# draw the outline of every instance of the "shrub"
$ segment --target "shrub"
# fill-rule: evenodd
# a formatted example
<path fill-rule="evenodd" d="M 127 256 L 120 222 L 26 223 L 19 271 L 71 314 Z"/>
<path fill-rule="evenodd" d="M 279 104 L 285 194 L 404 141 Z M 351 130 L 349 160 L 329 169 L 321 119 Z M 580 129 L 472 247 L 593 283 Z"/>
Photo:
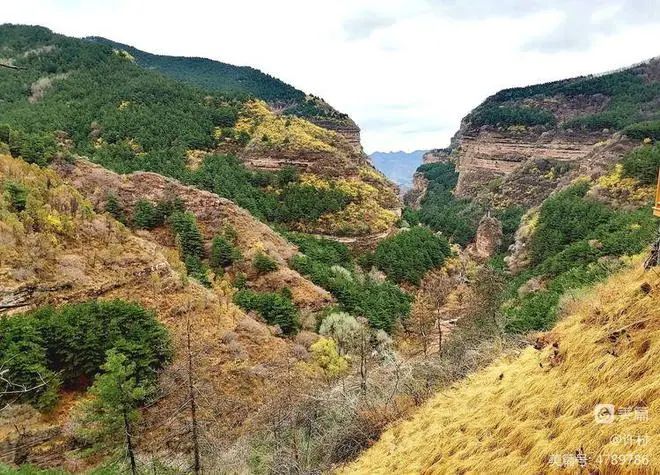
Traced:
<path fill-rule="evenodd" d="M 286 334 L 296 333 L 300 326 L 298 310 L 293 303 L 290 297 L 279 293 L 273 293 L 265 292 L 261 293 L 248 290 L 241 290 L 235 294 L 234 299 L 235 303 L 244 309 L 258 312 L 262 318 L 272 325 L 278 325 Z"/>
<path fill-rule="evenodd" d="M 28 191 L 26 187 L 21 184 L 10 181 L 4 182 L 4 187 L 5 191 L 8 195 L 9 201 L 14 212 L 20 212 L 25 210 L 27 202 Z"/>
<path fill-rule="evenodd" d="M 113 193 L 109 193 L 106 199 L 106 203 L 104 208 L 105 212 L 109 213 L 113 218 L 120 222 L 124 222 L 125 218 L 123 210 L 118 200 L 117 196 Z"/>
<path fill-rule="evenodd" d="M 660 169 L 660 143 L 653 145 L 644 145 L 634 149 L 627 154 L 622 162 L 624 175 L 630 177 L 635 178 L 643 184 L 650 185 L 655 184 L 658 178 L 658 173 Z"/>
<path fill-rule="evenodd" d="M 407 316 L 410 311 L 411 297 L 392 282 L 378 282 L 367 277 L 359 278 L 352 272 L 342 267 L 328 265 L 314 260 L 306 256 L 295 256 L 292 262 L 292 267 L 301 273 L 311 278 L 313 282 L 329 291 L 339 301 L 340 309 L 357 316 L 365 317 L 373 327 L 387 331 L 391 331 L 397 321 Z"/>
<path fill-rule="evenodd" d="M 133 223 L 136 228 L 143 229 L 152 229 L 159 225 L 158 213 L 155 206 L 150 202 L 141 198 L 135 205 L 133 216 Z"/>
<path fill-rule="evenodd" d="M 231 265 L 241 257 L 240 250 L 232 245 L 227 239 L 221 236 L 217 236 L 213 238 L 209 260 L 209 265 L 214 271 L 218 272 Z"/>
<path fill-rule="evenodd" d="M 655 120 L 651 121 L 648 121 L 632 124 L 624 128 L 623 133 L 630 137 L 630 138 L 642 140 L 648 138 L 656 141 L 660 141 L 660 120 Z"/>
<path fill-rule="evenodd" d="M 297 245 L 300 251 L 307 256 L 314 260 L 331 266 L 333 265 L 350 266 L 352 262 L 350 251 L 345 244 L 332 240 L 295 232 L 288 232 L 284 234 L 287 239 Z"/>
<path fill-rule="evenodd" d="M 275 271 L 278 267 L 276 262 L 269 256 L 262 252 L 258 252 L 253 259 L 253 265 L 259 274 L 263 274 Z"/>
<path fill-rule="evenodd" d="M 434 235 L 430 230 L 424 227 L 417 226 L 407 231 L 402 231 L 395 235 L 382 240 L 378 245 L 374 254 L 374 261 L 376 266 L 387 274 L 389 278 L 399 283 L 403 281 L 418 285 L 425 272 L 442 264 L 447 256 L 451 253 L 449 244 L 446 238 Z"/>

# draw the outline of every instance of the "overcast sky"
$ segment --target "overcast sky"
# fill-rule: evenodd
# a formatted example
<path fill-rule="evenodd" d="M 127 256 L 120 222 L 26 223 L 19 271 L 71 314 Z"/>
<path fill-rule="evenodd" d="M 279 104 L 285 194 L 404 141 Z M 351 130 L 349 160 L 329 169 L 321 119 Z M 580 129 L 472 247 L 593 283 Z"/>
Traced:
<path fill-rule="evenodd" d="M 524 0 L 210 0 L 23 0 L 2 3 L 0 22 L 40 24 L 70 36 L 103 36 L 154 53 L 206 57 L 234 64 L 255 66 L 305 91 L 323 97 L 336 108 L 349 114 L 360 125 L 366 151 L 412 150 L 446 146 L 459 125 L 460 119 L 489 95 L 503 88 L 610 70 L 660 55 L 660 0 L 560 0 L 548 1 Z"/>

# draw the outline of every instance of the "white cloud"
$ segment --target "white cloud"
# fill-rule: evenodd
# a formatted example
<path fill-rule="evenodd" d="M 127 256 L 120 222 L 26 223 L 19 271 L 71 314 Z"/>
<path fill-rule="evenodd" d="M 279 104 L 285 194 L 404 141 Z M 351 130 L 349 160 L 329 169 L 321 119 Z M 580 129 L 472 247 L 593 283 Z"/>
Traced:
<path fill-rule="evenodd" d="M 363 142 L 367 150 L 411 150 L 445 146 L 458 127 L 460 119 L 487 96 L 499 89 L 618 68 L 660 54 L 660 0 L 594 0 L 588 3 L 563 0 L 552 2 L 503 0 L 464 2 L 453 0 L 337 0 L 333 2 L 245 0 L 238 2 L 203 0 L 173 1 L 161 0 L 128 1 L 24 0 L 3 5 L 2 22 L 41 24 L 58 32 L 75 36 L 99 35 L 155 53 L 207 57 L 235 64 L 255 66 L 306 91 L 323 97 L 337 108 L 350 114 L 363 128 Z"/>

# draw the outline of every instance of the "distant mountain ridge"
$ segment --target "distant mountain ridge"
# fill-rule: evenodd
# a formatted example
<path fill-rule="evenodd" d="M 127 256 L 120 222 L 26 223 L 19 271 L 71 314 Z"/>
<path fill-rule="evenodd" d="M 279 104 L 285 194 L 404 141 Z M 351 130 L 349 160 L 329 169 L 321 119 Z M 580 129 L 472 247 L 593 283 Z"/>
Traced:
<path fill-rule="evenodd" d="M 139 66 L 159 72 L 171 78 L 191 84 L 200 88 L 234 96 L 254 97 L 265 101 L 289 114 L 307 118 L 315 117 L 345 121 L 350 121 L 347 115 L 336 110 L 320 98 L 305 93 L 279 79 L 250 66 L 238 66 L 206 58 L 162 55 L 154 54 L 103 37 L 91 36 L 84 39 L 92 42 L 109 46 L 128 53 Z"/>
<path fill-rule="evenodd" d="M 398 151 L 396 152 L 375 152 L 370 155 L 373 164 L 391 180 L 401 187 L 409 189 L 412 185 L 414 172 L 422 163 L 423 156 L 426 150 L 418 150 L 411 152 Z"/>

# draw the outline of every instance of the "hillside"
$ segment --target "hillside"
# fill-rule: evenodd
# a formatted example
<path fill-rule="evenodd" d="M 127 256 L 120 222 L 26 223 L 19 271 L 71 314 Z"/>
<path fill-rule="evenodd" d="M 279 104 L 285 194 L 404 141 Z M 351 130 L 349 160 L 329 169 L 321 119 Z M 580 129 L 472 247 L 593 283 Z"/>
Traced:
<path fill-rule="evenodd" d="M 224 412 L 221 438 L 208 440 L 227 441 L 238 436 L 232 429 L 249 420 L 255 406 L 294 384 L 291 380 L 284 386 L 281 378 L 290 378 L 301 370 L 291 365 L 291 357 L 296 361 L 293 342 L 275 336 L 266 324 L 247 315 L 231 301 L 234 290 L 226 278 L 209 289 L 186 276 L 185 266 L 176 248 L 157 244 L 160 239 L 144 231 L 138 235 L 105 213 L 95 213 L 91 203 L 52 171 L 2 155 L 0 159 L 0 181 L 5 189 L 16 190 L 3 194 L 0 212 L 0 228 L 2 234 L 0 296 L 4 310 L 13 314 L 2 319 L 3 329 L 0 345 L 5 376 L 33 379 L 36 368 L 32 360 L 13 361 L 9 356 L 18 347 L 28 357 L 27 348 L 34 348 L 24 341 L 31 333 L 20 324 L 29 318 L 25 311 L 43 311 L 48 307 L 119 299 L 136 303 L 154 314 L 167 330 L 173 345 L 173 361 L 158 375 L 161 392 L 150 404 L 144 415 L 144 450 L 157 451 L 175 443 L 176 434 L 185 431 L 186 415 L 175 411 L 186 397 L 185 392 L 177 391 L 185 361 L 186 318 L 190 318 L 194 333 L 196 376 L 200 392 L 216 396 L 200 408 L 202 418 Z M 74 435 L 68 428 L 74 416 L 71 406 L 85 396 L 85 378 L 65 382 L 48 412 L 38 405 L 42 412 L 27 404 L 13 404 L 16 400 L 3 391 L 0 421 L 0 462 L 35 463 L 39 465 L 64 467 L 74 471 L 84 468 L 72 448 Z M 75 345 L 85 327 L 73 326 L 55 331 L 68 336 L 62 341 Z M 33 402 L 50 393 L 39 390 L 27 393 L 26 402 Z M 91 167 L 87 179 L 94 180 L 106 173 Z M 314 376 L 308 371 L 305 376 L 299 375 L 295 383 L 303 385 Z M 93 351 L 93 343 L 75 348 L 77 352 Z M 233 222 L 247 218 L 235 210 Z M 59 370 L 75 368 L 76 362 L 70 361 Z M 280 240 L 281 251 L 291 252 L 290 247 Z M 30 365 L 22 374 L 20 367 L 25 361 Z M 207 214 L 214 215 L 214 206 L 207 206 Z M 12 334 L 15 341 L 4 338 Z"/>
<path fill-rule="evenodd" d="M 54 156 L 78 154 L 117 172 L 151 171 L 200 187 L 234 201 L 262 220 L 294 229 L 330 235 L 366 236 L 391 231 L 400 207 L 392 185 L 369 164 L 359 145 L 359 137 L 319 126 L 299 117 L 286 115 L 260 101 L 191 86 L 138 66 L 131 55 L 106 45 L 57 35 L 44 28 L 2 25 L 1 47 L 7 64 L 15 64 L 20 70 L 0 69 L 3 131 L 2 141 L 9 144 L 11 153 L 34 163 L 45 164 Z M 338 180 L 338 176 L 351 181 L 347 190 Z M 370 216 L 365 219 L 357 219 L 363 212 Z"/>
<path fill-rule="evenodd" d="M 407 421 L 392 426 L 370 450 L 340 473 L 557 473 L 563 470 L 578 470 L 576 455 L 586 456 L 586 470 L 601 473 L 654 473 L 659 469 L 660 447 L 652 441 L 660 435 L 660 423 L 654 415 L 660 410 L 660 278 L 656 272 L 642 272 L 639 260 L 635 260 L 631 268 L 612 277 L 592 291 L 572 301 L 566 298 L 563 308 L 565 318 L 552 331 L 538 336 L 536 345 L 504 358 L 449 389 L 440 392 Z M 594 411 L 597 404 L 613 404 L 618 412 L 613 423 L 596 423 Z"/>
<path fill-rule="evenodd" d="M 658 101 L 660 97 L 660 59 L 655 58 L 639 65 L 608 74 L 581 77 L 525 87 L 502 90 L 487 99 L 463 119 L 460 129 L 452 140 L 459 178 L 456 189 L 456 196 L 486 200 L 496 207 L 518 205 L 527 207 L 537 205 L 555 189 L 575 177 L 587 173 L 596 176 L 613 164 L 617 156 L 633 147 L 629 139 L 658 138 Z"/>
<path fill-rule="evenodd" d="M 174 79 L 192 84 L 206 90 L 226 95 L 262 99 L 282 113 L 305 118 L 317 124 L 336 131 L 343 135 L 355 146 L 359 149 L 360 131 L 356 124 L 345 114 L 337 111 L 320 98 L 309 95 L 278 79 L 248 66 L 236 66 L 204 58 L 156 55 L 102 37 L 88 37 L 90 41 L 111 46 L 114 49 L 127 52 L 137 64 L 147 69 L 154 70 Z"/>

